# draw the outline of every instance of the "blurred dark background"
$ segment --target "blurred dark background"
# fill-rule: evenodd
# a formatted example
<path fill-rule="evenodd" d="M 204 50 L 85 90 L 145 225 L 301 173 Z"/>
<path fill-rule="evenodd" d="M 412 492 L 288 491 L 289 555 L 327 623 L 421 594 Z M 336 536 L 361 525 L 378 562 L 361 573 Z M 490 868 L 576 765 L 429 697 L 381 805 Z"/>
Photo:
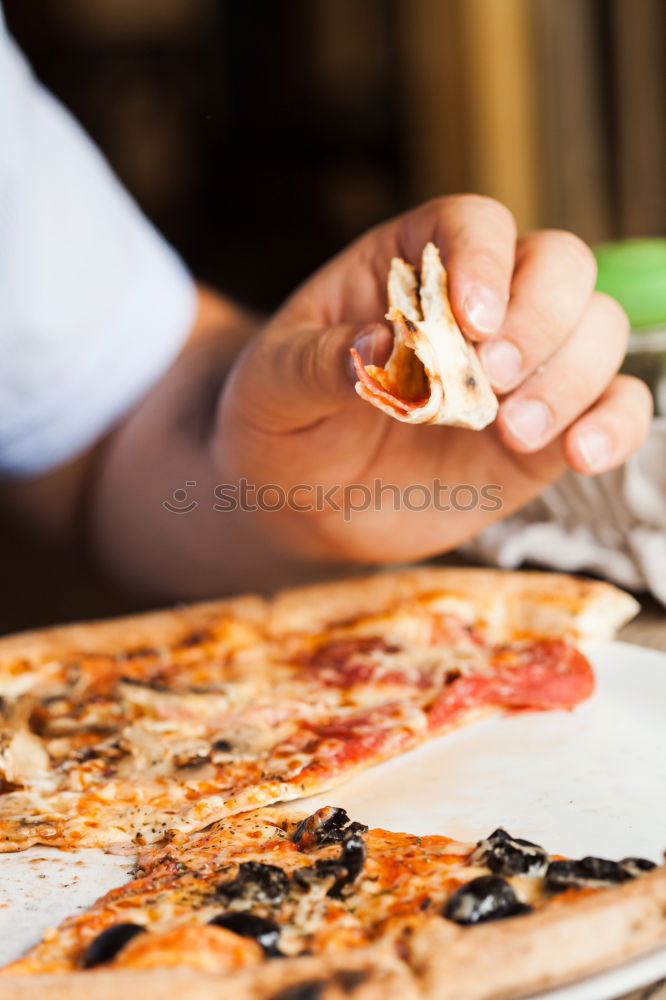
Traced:
<path fill-rule="evenodd" d="M 663 233 L 666 165 L 666 4 L 661 0 L 261 0 L 3 0 L 7 23 L 42 80 L 82 122 L 149 217 L 179 250 L 197 276 L 247 304 L 269 310 L 331 254 L 372 224 L 434 194 L 468 190 L 490 194 L 510 205 L 521 227 L 554 226 L 573 229 L 589 241 Z M 6 560 L 18 566 L 0 609 L 0 630 L 120 610 L 127 602 L 30 541 L 29 554 L 13 529 L 1 542 Z"/>
<path fill-rule="evenodd" d="M 7 22 L 45 84 L 68 106 L 94 138 L 146 212 L 184 256 L 196 274 L 257 305 L 270 308 L 335 250 L 373 223 L 427 197 L 449 191 L 480 190 L 510 203 L 524 228 L 545 224 L 574 228 L 591 242 L 623 235 L 648 235 L 663 230 L 666 99 L 666 4 L 659 0 L 166 0 L 4 0 Z"/>

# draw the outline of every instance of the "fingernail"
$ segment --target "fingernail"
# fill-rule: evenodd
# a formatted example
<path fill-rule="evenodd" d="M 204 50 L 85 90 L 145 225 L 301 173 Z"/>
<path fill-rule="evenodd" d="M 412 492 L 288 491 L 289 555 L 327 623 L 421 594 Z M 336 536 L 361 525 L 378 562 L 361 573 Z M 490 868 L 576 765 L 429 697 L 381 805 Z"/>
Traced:
<path fill-rule="evenodd" d="M 393 345 L 393 333 L 386 325 L 376 324 L 363 329 L 358 333 L 352 346 L 359 354 L 364 364 L 370 364 L 383 365 L 390 355 Z"/>
<path fill-rule="evenodd" d="M 492 334 L 498 331 L 503 320 L 505 311 L 505 305 L 491 289 L 475 284 L 470 287 L 463 301 L 463 308 L 469 324 L 478 332 L 484 334 Z"/>
<path fill-rule="evenodd" d="M 503 414 L 505 424 L 512 434 L 528 448 L 536 448 L 543 440 L 553 421 L 552 414 L 548 406 L 540 400 L 532 399 L 524 399 L 510 402 L 503 407 Z"/>
<path fill-rule="evenodd" d="M 351 346 L 359 355 L 364 366 L 371 364 L 381 365 L 385 363 L 391 351 L 393 343 L 393 337 L 391 331 L 385 326 L 379 324 L 360 330 Z M 347 363 L 349 376 L 355 383 L 358 377 L 351 354 L 348 354 Z"/>
<path fill-rule="evenodd" d="M 481 346 L 479 353 L 484 368 L 491 382 L 499 389 L 511 387 L 522 369 L 522 357 L 518 348 L 508 340 L 500 339 L 486 342 Z"/>
<path fill-rule="evenodd" d="M 355 339 L 352 346 L 357 351 L 365 365 L 374 363 L 374 357 L 379 329 L 378 327 L 370 327 L 360 332 Z"/>
<path fill-rule="evenodd" d="M 612 443 L 608 434 L 603 430 L 597 427 L 590 427 L 580 433 L 578 440 L 578 447 L 589 470 L 593 472 L 602 470 L 608 466 L 612 456 Z"/>

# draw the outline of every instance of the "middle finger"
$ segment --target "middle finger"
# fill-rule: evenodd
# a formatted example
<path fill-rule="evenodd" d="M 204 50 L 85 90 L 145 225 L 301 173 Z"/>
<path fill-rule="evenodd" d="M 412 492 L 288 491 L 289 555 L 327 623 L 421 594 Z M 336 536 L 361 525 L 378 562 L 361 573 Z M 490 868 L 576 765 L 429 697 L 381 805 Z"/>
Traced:
<path fill-rule="evenodd" d="M 570 333 L 583 315 L 593 291 L 596 275 L 596 263 L 591 250 L 574 234 L 552 230 L 536 232 L 521 238 L 519 242 L 509 308 L 499 337 L 484 343 L 478 351 L 494 389 L 502 393 L 514 389 L 554 352 Z"/>

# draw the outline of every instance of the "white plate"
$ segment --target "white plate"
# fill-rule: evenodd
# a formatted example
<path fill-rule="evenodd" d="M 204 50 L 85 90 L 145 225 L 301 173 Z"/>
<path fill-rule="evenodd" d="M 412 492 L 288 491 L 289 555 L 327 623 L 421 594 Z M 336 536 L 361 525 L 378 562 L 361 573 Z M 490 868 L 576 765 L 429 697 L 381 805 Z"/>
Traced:
<path fill-rule="evenodd" d="M 536 841 L 553 852 L 577 856 L 588 854 L 617 858 L 634 854 L 660 861 L 666 842 L 666 655 L 620 642 L 593 649 L 591 656 L 598 677 L 595 696 L 572 712 L 526 713 L 507 718 L 493 718 L 432 741 L 415 750 L 365 772 L 324 796 L 297 803 L 299 811 L 327 803 L 344 806 L 353 818 L 373 825 L 420 834 L 443 833 L 465 840 L 477 840 L 502 824 L 514 834 Z M 128 868 L 127 860 L 90 851 L 71 856 L 37 847 L 21 855 L 0 855 L 0 960 L 7 961 L 35 942 L 43 931 L 120 882 Z M 666 976 L 666 950 L 548 995 L 548 1000 L 606 1000 Z"/>

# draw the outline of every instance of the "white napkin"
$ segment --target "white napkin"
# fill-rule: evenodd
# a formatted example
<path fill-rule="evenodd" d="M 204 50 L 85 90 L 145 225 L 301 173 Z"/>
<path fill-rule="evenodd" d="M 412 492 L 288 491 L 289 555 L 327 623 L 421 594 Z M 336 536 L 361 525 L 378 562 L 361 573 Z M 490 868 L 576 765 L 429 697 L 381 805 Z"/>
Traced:
<path fill-rule="evenodd" d="M 526 561 L 565 571 L 592 571 L 632 590 L 649 590 L 666 606 L 666 418 L 656 418 L 646 443 L 622 468 L 592 478 L 569 471 L 538 498 L 511 517 L 496 523 L 460 550 L 466 555 L 511 569 Z"/>

